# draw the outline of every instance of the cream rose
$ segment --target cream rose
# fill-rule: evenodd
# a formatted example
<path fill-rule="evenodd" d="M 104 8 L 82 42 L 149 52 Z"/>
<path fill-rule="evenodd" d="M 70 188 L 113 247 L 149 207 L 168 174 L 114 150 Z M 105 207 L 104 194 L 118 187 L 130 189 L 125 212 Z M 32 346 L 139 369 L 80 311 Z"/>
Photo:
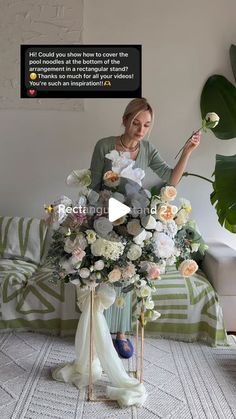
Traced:
<path fill-rule="evenodd" d="M 92 244 L 96 239 L 96 234 L 94 230 L 86 230 L 86 238 L 89 244 Z"/>
<path fill-rule="evenodd" d="M 90 276 L 90 270 L 86 268 L 82 268 L 79 270 L 79 274 L 82 279 L 86 279 L 87 278 Z"/>
<path fill-rule="evenodd" d="M 189 277 L 193 275 L 198 269 L 198 265 L 197 264 L 194 260 L 190 259 L 186 260 L 185 260 L 180 264 L 179 269 L 180 274 L 184 277 Z"/>
<path fill-rule="evenodd" d="M 170 201 L 174 200 L 176 198 L 177 194 L 176 188 L 173 186 L 168 186 L 161 188 L 160 196 L 162 200 L 167 201 L 167 202 Z"/>
<path fill-rule="evenodd" d="M 128 259 L 130 259 L 132 261 L 137 260 L 142 254 L 142 250 L 140 246 L 135 244 L 132 244 L 127 254 Z"/>

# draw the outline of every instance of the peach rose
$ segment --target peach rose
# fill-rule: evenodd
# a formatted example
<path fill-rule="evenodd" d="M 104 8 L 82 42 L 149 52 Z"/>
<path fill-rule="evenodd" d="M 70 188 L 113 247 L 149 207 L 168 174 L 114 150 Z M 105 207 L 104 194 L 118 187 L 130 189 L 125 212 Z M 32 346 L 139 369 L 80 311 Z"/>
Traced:
<path fill-rule="evenodd" d="M 114 187 L 118 186 L 120 182 L 120 178 L 119 174 L 116 173 L 111 170 L 109 170 L 104 174 L 103 179 L 106 186 L 110 187 Z"/>
<path fill-rule="evenodd" d="M 109 282 L 116 282 L 120 280 L 121 278 L 121 272 L 119 268 L 114 268 L 108 275 Z"/>
<path fill-rule="evenodd" d="M 173 186 L 168 186 L 161 188 L 161 190 L 160 195 L 162 200 L 167 201 L 171 201 L 175 199 L 177 195 L 177 192 L 175 187 Z"/>
<path fill-rule="evenodd" d="M 156 218 L 162 221 L 172 220 L 176 214 L 178 210 L 179 209 L 175 206 L 171 205 L 162 205 L 158 207 Z"/>
<path fill-rule="evenodd" d="M 198 265 L 197 264 L 194 260 L 190 259 L 186 260 L 185 260 L 180 264 L 179 269 L 180 274 L 184 277 L 189 277 L 193 275 L 198 269 Z"/>

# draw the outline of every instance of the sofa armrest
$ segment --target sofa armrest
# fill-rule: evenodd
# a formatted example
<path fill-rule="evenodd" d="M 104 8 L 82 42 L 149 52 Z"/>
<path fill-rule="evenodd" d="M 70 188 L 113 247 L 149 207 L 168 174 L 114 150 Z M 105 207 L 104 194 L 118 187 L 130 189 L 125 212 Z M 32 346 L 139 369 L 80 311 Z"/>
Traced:
<path fill-rule="evenodd" d="M 202 266 L 204 272 L 216 291 L 220 296 L 236 296 L 236 251 L 227 245 L 223 243 L 217 242 L 210 243 L 205 255 Z"/>

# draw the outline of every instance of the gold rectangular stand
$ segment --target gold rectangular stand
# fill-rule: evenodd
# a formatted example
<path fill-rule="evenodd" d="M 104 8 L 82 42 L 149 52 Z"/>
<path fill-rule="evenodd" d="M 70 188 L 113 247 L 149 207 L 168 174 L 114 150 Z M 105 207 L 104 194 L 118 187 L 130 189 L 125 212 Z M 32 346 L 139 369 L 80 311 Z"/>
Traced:
<path fill-rule="evenodd" d="M 144 310 L 142 305 L 141 314 L 141 322 L 137 319 L 136 326 L 136 334 L 135 338 L 136 352 L 136 361 L 135 370 L 129 370 L 128 373 L 131 374 L 141 382 L 139 383 L 143 383 L 143 369 L 144 347 L 144 328 L 143 326 Z M 93 354 L 93 321 L 94 299 L 95 290 L 93 287 L 90 292 L 90 345 L 89 352 L 90 350 L 89 357 L 89 373 L 88 396 L 88 401 L 100 402 L 101 401 L 109 401 L 113 402 L 115 401 L 104 397 L 98 398 L 94 397 L 93 388 L 92 372 Z M 139 337 L 140 339 L 140 346 L 139 343 Z"/>

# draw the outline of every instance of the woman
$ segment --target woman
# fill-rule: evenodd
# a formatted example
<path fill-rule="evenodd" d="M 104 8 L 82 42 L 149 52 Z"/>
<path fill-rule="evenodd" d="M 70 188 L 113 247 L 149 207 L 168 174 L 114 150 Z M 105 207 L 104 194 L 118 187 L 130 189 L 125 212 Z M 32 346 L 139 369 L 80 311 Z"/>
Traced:
<path fill-rule="evenodd" d="M 161 157 L 157 149 L 148 141 L 143 138 L 150 133 L 154 120 L 154 113 L 152 107 L 145 98 L 137 98 L 128 103 L 123 115 L 123 122 L 124 130 L 123 134 L 104 138 L 98 141 L 95 147 L 92 158 L 90 168 L 92 176 L 92 183 L 91 188 L 98 191 L 103 188 L 102 182 L 104 173 L 111 169 L 111 161 L 104 156 L 115 148 L 118 151 L 129 152 L 131 159 L 135 160 L 135 166 L 145 170 L 149 167 L 163 180 L 168 184 L 175 186 L 180 180 L 186 167 L 189 157 L 194 149 L 200 144 L 201 131 L 196 133 L 186 142 L 181 155 L 175 167 L 172 170 Z M 121 357 L 128 358 L 133 355 L 133 348 L 129 339 L 126 339 L 125 332 L 131 331 L 131 293 L 126 294 L 126 303 L 123 309 L 117 308 L 114 303 L 110 309 L 105 311 L 105 316 L 111 333 L 116 333 L 116 337 L 114 344 Z M 117 296 L 121 290 L 117 287 Z"/>

